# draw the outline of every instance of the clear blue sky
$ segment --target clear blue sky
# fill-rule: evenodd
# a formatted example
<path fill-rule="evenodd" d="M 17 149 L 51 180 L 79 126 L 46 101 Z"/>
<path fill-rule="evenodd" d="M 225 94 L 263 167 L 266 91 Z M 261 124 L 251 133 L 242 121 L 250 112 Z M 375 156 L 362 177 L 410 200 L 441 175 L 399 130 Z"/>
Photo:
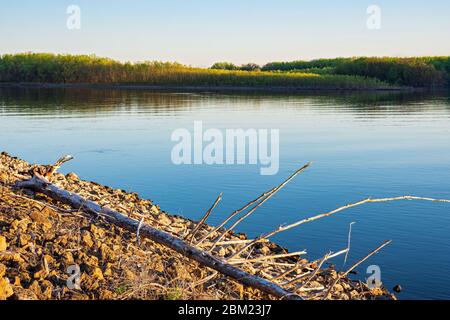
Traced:
<path fill-rule="evenodd" d="M 324 57 L 374 55 L 406 56 L 417 55 L 450 55 L 450 0 L 383 0 L 340 0 L 307 0 L 162 0 L 158 1 L 146 0 L 71 0 L 39 0 L 0 0 L 0 54 L 29 51 L 63 53 L 91 53 L 124 61 L 152 60 L 175 61 L 198 66 L 207 66 L 216 61 L 249 62 L 264 63 L 270 61 L 305 59 Z M 369 30 L 366 26 L 367 17 L 366 8 L 374 3 L 381 8 L 381 30 Z M 66 10 L 73 3 L 81 8 L 81 30 L 69 30 L 66 26 L 67 15 Z"/>

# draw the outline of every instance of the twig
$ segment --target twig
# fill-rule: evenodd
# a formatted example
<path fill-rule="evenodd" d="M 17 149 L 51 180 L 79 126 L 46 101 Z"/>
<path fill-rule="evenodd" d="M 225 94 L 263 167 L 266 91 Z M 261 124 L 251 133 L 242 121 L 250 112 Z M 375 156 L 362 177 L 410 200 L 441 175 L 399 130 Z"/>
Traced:
<path fill-rule="evenodd" d="M 344 260 L 344 265 L 346 264 L 347 260 L 350 250 L 351 243 L 351 239 L 352 225 L 356 223 L 357 222 L 351 222 L 349 226 L 348 239 L 347 250 Z"/>
<path fill-rule="evenodd" d="M 295 271 L 299 268 L 303 266 L 305 264 L 301 264 L 299 261 L 295 266 L 278 275 L 271 278 L 271 281 L 274 281 L 283 278 L 289 274 Z"/>
<path fill-rule="evenodd" d="M 192 288 L 194 288 L 209 281 L 218 275 L 218 272 L 216 271 L 215 270 L 212 274 L 192 284 Z"/>
<path fill-rule="evenodd" d="M 222 241 L 216 244 L 219 246 L 233 245 L 240 244 L 246 244 L 254 240 L 252 239 L 249 239 L 245 240 L 236 240 Z"/>
<path fill-rule="evenodd" d="M 314 277 L 321 268 L 323 264 L 329 257 L 332 253 L 333 252 L 330 252 L 324 256 L 320 261 L 320 262 L 316 268 L 311 275 L 302 286 L 309 284 L 309 283 Z"/>
<path fill-rule="evenodd" d="M 207 220 L 211 213 L 217 205 L 221 200 L 222 196 L 222 193 L 220 193 L 213 204 L 209 209 L 198 223 L 191 233 L 191 234 L 189 237 L 189 234 L 186 238 L 190 237 L 191 244 L 196 234 Z"/>
<path fill-rule="evenodd" d="M 248 263 L 274 259 L 289 257 L 293 256 L 302 255 L 307 253 L 306 250 L 302 250 L 304 251 L 300 251 L 291 253 L 274 255 L 268 256 L 264 256 L 251 259 L 245 259 L 233 260 L 229 261 L 229 264 L 233 265 L 238 264 Z"/>
<path fill-rule="evenodd" d="M 73 213 L 78 211 L 76 210 L 69 210 L 61 208 L 57 206 L 39 201 L 31 198 L 13 193 L 9 193 L 14 197 L 15 197 L 34 202 L 43 206 L 45 206 L 53 210 L 58 211 L 62 213 Z"/>
<path fill-rule="evenodd" d="M 321 260 L 317 267 L 314 271 L 313 273 L 308 279 L 305 284 L 301 285 L 303 286 L 309 284 L 309 283 L 315 276 L 319 271 L 324 263 L 328 260 L 348 252 L 350 250 L 347 248 L 345 249 L 340 251 L 336 253 L 333 253 L 331 252 L 325 255 Z"/>
<path fill-rule="evenodd" d="M 232 213 L 220 224 L 209 233 L 196 243 L 198 245 L 204 241 L 212 235 L 219 230 L 234 217 L 251 206 L 252 205 L 258 202 L 262 199 L 268 196 L 274 192 L 281 188 L 296 176 L 303 171 L 313 163 L 311 161 L 304 166 L 295 172 L 282 183 L 268 191 L 265 192 L 255 199 L 251 201 L 245 205 L 241 208 L 236 210 Z"/>
<path fill-rule="evenodd" d="M 308 163 L 296 171 L 283 182 L 279 185 L 271 190 L 265 197 L 263 197 L 261 201 L 256 203 L 256 205 L 251 208 L 248 212 L 241 217 L 229 228 L 222 233 L 215 241 L 213 245 L 210 249 L 210 252 L 217 244 L 217 243 L 225 237 L 227 233 L 234 229 L 235 227 L 249 216 L 255 211 L 263 204 L 273 196 L 287 184 L 298 175 L 312 165 L 312 162 L 308 162 Z"/>
<path fill-rule="evenodd" d="M 398 197 L 384 198 L 374 199 L 368 198 L 357 202 L 345 205 L 331 211 L 307 218 L 285 226 L 281 226 L 277 229 L 264 235 L 257 238 L 252 242 L 248 244 L 234 254 L 231 258 L 240 254 L 250 247 L 256 243 L 260 242 L 262 239 L 266 239 L 274 235 L 301 225 L 310 222 L 317 220 L 321 218 L 329 216 L 344 210 L 364 204 L 369 203 L 388 202 L 392 201 L 407 200 L 416 200 L 438 202 L 443 202 L 450 203 L 450 200 L 442 199 L 437 199 L 420 197 L 412 196 L 402 196 Z"/>
<path fill-rule="evenodd" d="M 139 248 L 140 245 L 140 230 L 143 224 L 145 218 L 143 216 L 139 223 L 137 230 L 136 236 L 137 238 L 137 244 Z"/>
<path fill-rule="evenodd" d="M 316 262 L 320 261 L 319 262 L 319 266 L 314 269 L 313 273 L 307 281 L 306 284 L 310 282 L 314 276 L 315 276 L 322 266 L 324 262 L 330 259 L 334 258 L 343 254 L 348 251 L 346 249 L 333 253 L 331 252 L 329 253 L 319 260 L 313 261 Z M 295 278 L 288 281 L 282 284 L 284 286 L 293 284 L 297 282 L 302 279 L 305 275 L 311 274 L 311 271 L 308 271 Z"/>
<path fill-rule="evenodd" d="M 327 299 L 333 288 L 340 280 L 341 278 L 346 277 L 349 273 L 366 260 L 373 255 L 392 242 L 392 240 L 387 240 L 389 241 L 386 241 L 381 245 L 372 251 L 367 255 L 363 258 L 361 259 L 352 266 L 345 272 L 341 275 L 337 274 L 337 278 L 329 288 L 326 294 L 323 299 Z"/>
<path fill-rule="evenodd" d="M 282 286 L 285 287 L 285 286 L 290 285 L 297 282 L 302 279 L 306 276 L 312 273 L 310 272 L 312 271 L 308 271 L 306 272 L 305 272 L 294 278 L 286 282 L 282 283 Z"/>

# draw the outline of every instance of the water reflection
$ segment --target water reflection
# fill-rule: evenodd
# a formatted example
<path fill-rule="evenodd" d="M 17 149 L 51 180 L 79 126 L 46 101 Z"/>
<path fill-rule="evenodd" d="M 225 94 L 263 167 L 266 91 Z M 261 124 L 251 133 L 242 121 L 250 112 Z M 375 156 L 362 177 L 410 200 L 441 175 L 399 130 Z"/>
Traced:
<path fill-rule="evenodd" d="M 49 163 L 64 153 L 73 154 L 77 160 L 67 164 L 63 172 L 74 171 L 83 178 L 135 192 L 160 204 L 164 210 L 196 219 L 200 218 L 221 191 L 225 196 L 209 222 L 215 225 L 233 210 L 277 184 L 302 164 L 314 159 L 314 165 L 256 212 L 238 229 L 254 237 L 269 231 L 280 224 L 287 223 L 371 196 L 380 197 L 410 194 L 450 199 L 450 96 L 439 94 L 399 92 L 270 94 L 250 93 L 177 93 L 140 90 L 70 89 L 22 89 L 2 88 L 0 94 L 0 148 L 32 162 Z M 365 268 L 370 264 L 380 265 L 382 272 L 382 280 L 389 289 L 399 282 L 405 289 L 399 298 L 450 298 L 450 275 L 441 271 L 450 269 L 450 210 L 449 205 L 407 202 L 360 207 L 279 235 L 274 240 L 292 250 L 308 249 L 308 258 L 315 259 L 330 251 L 337 251 L 346 246 L 349 223 L 355 220 L 349 264 L 362 257 L 385 240 L 393 239 L 392 245 L 360 267 L 358 277 L 363 280 Z M 191 128 L 195 120 L 202 120 L 207 128 L 280 128 L 280 172 L 275 176 L 260 176 L 257 166 L 176 166 L 170 161 L 171 133 L 178 128 Z"/>
<path fill-rule="evenodd" d="M 156 114 L 160 112 L 166 114 L 175 113 L 181 109 L 184 111 L 197 109 L 203 105 L 244 105 L 248 107 L 259 108 L 268 103 L 279 103 L 286 108 L 297 108 L 303 106 L 322 106 L 336 110 L 344 108 L 362 116 L 387 115 L 386 111 L 393 111 L 401 113 L 418 113 L 426 111 L 432 108 L 440 107 L 450 111 L 450 100 L 449 95 L 443 93 L 439 94 L 427 92 L 372 92 L 312 93 L 285 94 L 279 93 L 244 93 L 240 92 L 232 93 L 177 93 L 140 90 L 97 89 L 77 88 L 63 89 L 49 88 L 0 88 L 0 103 L 3 114 L 26 114 L 57 115 L 72 116 L 87 114 L 92 117 L 98 114 L 103 115 L 109 113 L 150 111 Z"/>

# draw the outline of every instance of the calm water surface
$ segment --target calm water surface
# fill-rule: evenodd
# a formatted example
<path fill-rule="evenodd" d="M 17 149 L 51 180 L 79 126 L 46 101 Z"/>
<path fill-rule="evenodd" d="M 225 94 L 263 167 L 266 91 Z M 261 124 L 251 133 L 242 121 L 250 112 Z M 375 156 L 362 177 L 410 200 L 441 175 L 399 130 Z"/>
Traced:
<path fill-rule="evenodd" d="M 63 172 L 75 171 L 82 178 L 136 192 L 158 203 L 165 210 L 195 219 L 202 216 L 220 191 L 224 193 L 222 202 L 209 221 L 217 224 L 225 215 L 278 183 L 306 161 L 314 160 L 314 166 L 299 177 L 257 211 L 238 229 L 253 237 L 280 225 L 333 209 L 344 204 L 368 197 L 381 197 L 413 194 L 427 197 L 450 198 L 450 98 L 445 95 L 371 93 L 367 94 L 320 94 L 286 95 L 196 93 L 163 93 L 143 91 L 73 89 L 68 90 L 0 89 L 0 149 L 32 162 L 48 163 L 65 153 L 73 154 L 77 159 L 63 167 Z M 404 289 L 399 298 L 450 299 L 450 206 L 445 204 L 407 201 L 395 203 L 371 204 L 351 209 L 283 233 L 273 239 L 291 250 L 308 249 L 308 258 L 314 259 L 346 247 L 348 227 L 355 220 L 349 265 L 362 257 L 385 240 L 392 239 L 393 243 L 360 267 L 355 277 L 365 279 L 367 265 L 380 265 L 383 283 L 390 289 L 399 283 Z M 169 155 L 174 144 L 170 139 L 172 131 L 178 128 L 192 129 L 196 120 L 202 120 L 205 128 L 271 128 L 280 129 L 280 172 L 274 176 L 260 176 L 258 167 L 249 165 L 231 166 L 174 166 Z M 342 267 L 343 259 L 335 259 L 336 266 Z"/>

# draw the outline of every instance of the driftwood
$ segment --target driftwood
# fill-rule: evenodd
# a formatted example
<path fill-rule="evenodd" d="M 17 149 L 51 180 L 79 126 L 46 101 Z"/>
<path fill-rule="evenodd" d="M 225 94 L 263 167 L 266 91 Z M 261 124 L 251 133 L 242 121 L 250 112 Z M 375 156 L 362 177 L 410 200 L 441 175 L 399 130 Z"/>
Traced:
<path fill-rule="evenodd" d="M 182 255 L 232 278 L 238 282 L 244 285 L 256 288 L 277 298 L 284 299 L 300 300 L 301 297 L 286 290 L 271 281 L 262 278 L 248 273 L 221 260 L 204 251 L 190 245 L 184 241 L 168 233 L 149 226 L 109 208 L 101 206 L 95 202 L 85 199 L 79 195 L 60 188 L 41 176 L 36 174 L 29 180 L 16 182 L 16 187 L 28 189 L 44 194 L 53 199 L 61 202 L 79 210 L 82 210 L 90 214 L 103 217 L 109 222 L 119 227 L 134 233 L 138 230 L 141 237 L 147 238 L 151 240 L 174 250 Z"/>
<path fill-rule="evenodd" d="M 311 162 L 296 171 L 279 185 L 271 189 L 232 213 L 220 224 L 204 235 L 196 236 L 202 233 L 202 229 L 209 217 L 220 201 L 222 194 L 219 195 L 213 204 L 200 221 L 189 231 L 178 237 L 144 223 L 144 216 L 119 205 L 116 207 L 124 211 L 128 216 L 84 198 L 80 195 L 60 188 L 47 180 L 47 175 L 43 176 L 37 170 L 33 170 L 31 179 L 17 182 L 16 187 L 30 189 L 48 196 L 53 199 L 70 206 L 77 210 L 63 210 L 67 213 L 79 210 L 95 216 L 101 216 L 114 225 L 137 234 L 138 246 L 140 237 L 146 238 L 172 249 L 186 257 L 214 270 L 213 274 L 203 281 L 207 281 L 220 273 L 227 276 L 244 285 L 252 287 L 281 299 L 292 299 L 313 298 L 319 295 L 308 296 L 300 293 L 319 291 L 323 299 L 327 299 L 335 286 L 338 282 L 361 263 L 390 243 L 387 241 L 360 260 L 344 273 L 338 275 L 331 285 L 309 287 L 310 282 L 321 274 L 324 263 L 330 259 L 345 254 L 344 265 L 347 260 L 350 249 L 351 233 L 351 222 L 348 237 L 348 248 L 335 253 L 330 252 L 316 261 L 317 265 L 313 268 L 309 267 L 299 261 L 295 263 L 279 263 L 276 259 L 296 256 L 307 253 L 304 251 L 252 257 L 250 253 L 244 257 L 240 256 L 257 243 L 265 242 L 274 235 L 299 226 L 363 204 L 404 200 L 415 200 L 450 203 L 450 200 L 408 196 L 374 199 L 369 198 L 342 206 L 336 209 L 295 222 L 278 228 L 255 239 L 245 240 L 222 240 L 225 236 L 300 173 L 309 167 Z M 218 245 L 236 245 L 237 250 L 225 258 L 214 257 L 213 249 Z M 253 275 L 242 270 L 241 267 L 257 265 L 262 277 Z M 240 217 L 228 228 L 223 228 L 232 218 L 236 217 L 241 213 L 245 213 Z M 301 274 L 292 274 L 300 268 L 307 269 Z M 277 265 L 284 267 L 273 271 L 270 267 Z M 56 165 L 44 167 L 52 169 Z M 133 215 L 141 220 L 132 219 Z M 48 171 L 54 173 L 57 169 Z M 268 275 L 265 270 L 270 270 Z"/>
<path fill-rule="evenodd" d="M 444 199 L 438 199 L 425 197 L 409 196 L 400 196 L 396 197 L 384 198 L 379 198 L 375 199 L 369 198 L 353 203 L 348 204 L 340 207 L 331 211 L 310 217 L 293 223 L 285 226 L 281 226 L 274 230 L 255 239 L 247 244 L 242 248 L 231 256 L 230 259 L 238 256 L 255 244 L 259 242 L 264 241 L 273 236 L 277 234 L 310 222 L 326 217 L 330 216 L 334 214 L 342 211 L 348 209 L 365 204 L 370 203 L 376 203 L 397 201 L 406 200 L 428 201 L 433 202 L 450 203 L 450 200 Z"/>

